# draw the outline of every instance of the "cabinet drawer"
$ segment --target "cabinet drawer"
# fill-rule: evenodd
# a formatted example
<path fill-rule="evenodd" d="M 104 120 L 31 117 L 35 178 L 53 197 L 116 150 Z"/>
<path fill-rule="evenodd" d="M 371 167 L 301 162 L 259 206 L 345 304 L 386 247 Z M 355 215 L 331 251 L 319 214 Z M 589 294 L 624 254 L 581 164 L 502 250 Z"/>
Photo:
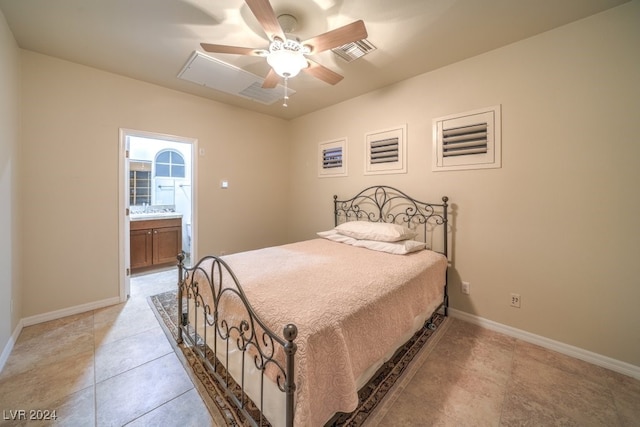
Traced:
<path fill-rule="evenodd" d="M 182 223 L 182 218 L 172 218 L 170 219 L 154 219 L 134 221 L 130 221 L 130 230 L 155 229 L 159 228 L 174 227 L 181 227 Z"/>

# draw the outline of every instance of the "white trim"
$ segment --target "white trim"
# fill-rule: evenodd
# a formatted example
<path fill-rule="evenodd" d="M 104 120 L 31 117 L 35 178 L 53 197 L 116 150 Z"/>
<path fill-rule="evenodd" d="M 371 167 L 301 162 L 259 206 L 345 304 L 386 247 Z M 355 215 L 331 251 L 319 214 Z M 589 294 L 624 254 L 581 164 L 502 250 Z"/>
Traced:
<path fill-rule="evenodd" d="M 119 232 L 118 254 L 119 258 L 119 302 L 125 302 L 128 298 L 130 289 L 130 275 L 126 276 L 126 269 L 130 268 L 129 237 L 129 223 L 124 211 L 128 206 L 129 194 L 125 190 L 125 182 L 128 186 L 128 175 L 129 171 L 124 152 L 131 147 L 126 146 L 127 137 L 136 137 L 168 141 L 191 145 L 191 261 L 197 260 L 197 228 L 198 224 L 197 211 L 197 173 L 198 155 L 204 156 L 204 150 L 200 152 L 197 138 L 186 137 L 119 127 L 119 175 L 118 179 L 119 193 L 119 210 L 118 214 Z"/>
<path fill-rule="evenodd" d="M 491 330 L 519 339 L 523 341 L 543 347 L 557 352 L 637 379 L 640 379 L 640 367 L 602 355 L 557 341 L 553 340 L 502 324 L 454 309 L 449 308 L 449 312 L 451 316 L 485 328 Z"/>
<path fill-rule="evenodd" d="M 3 369 L 23 328 L 29 326 L 53 320 L 102 308 L 114 305 L 120 303 L 120 297 L 112 297 L 112 298 L 58 310 L 28 317 L 20 319 L 13 333 L 4 348 L 0 357 L 0 373 Z"/>
<path fill-rule="evenodd" d="M 98 309 L 118 304 L 121 302 L 119 296 L 107 299 L 67 308 L 23 318 L 22 321 L 23 326 L 29 326 L 57 319 Z"/>
<path fill-rule="evenodd" d="M 0 373 L 3 370 L 6 363 L 23 328 L 23 321 L 24 320 L 20 319 L 12 335 L 11 335 L 0 356 Z"/>
<path fill-rule="evenodd" d="M 130 292 L 130 276 L 125 273 L 130 267 L 129 237 L 130 229 L 130 224 L 125 213 L 126 209 L 129 208 L 129 195 L 124 191 L 125 185 L 129 178 L 129 170 L 126 153 L 129 149 L 127 142 L 128 129 L 119 128 L 119 155 L 118 178 L 119 197 L 118 198 L 118 227 L 119 231 L 118 248 L 119 278 L 119 302 L 126 302 Z"/>

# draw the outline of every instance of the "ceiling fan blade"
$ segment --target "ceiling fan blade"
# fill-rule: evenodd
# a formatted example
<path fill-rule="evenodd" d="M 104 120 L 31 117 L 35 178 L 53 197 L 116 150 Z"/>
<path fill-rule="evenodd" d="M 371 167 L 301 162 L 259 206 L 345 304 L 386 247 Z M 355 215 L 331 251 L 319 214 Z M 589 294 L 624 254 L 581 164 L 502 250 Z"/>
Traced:
<path fill-rule="evenodd" d="M 336 29 L 327 32 L 302 42 L 302 45 L 308 45 L 311 49 L 311 53 L 313 54 L 341 46 L 345 44 L 367 38 L 368 34 L 364 23 L 361 19 L 352 23 Z"/>
<path fill-rule="evenodd" d="M 272 69 L 271 68 L 265 79 L 262 85 L 262 88 L 269 89 L 274 88 L 278 85 L 280 78 L 280 76 Z"/>
<path fill-rule="evenodd" d="M 260 49 L 256 49 L 250 48 L 222 45 L 204 43 L 200 43 L 201 46 L 205 51 L 215 53 L 235 54 L 242 55 L 247 55 L 258 56 Z"/>
<path fill-rule="evenodd" d="M 303 69 L 303 71 L 329 84 L 334 85 L 340 82 L 344 77 L 341 75 L 307 58 L 309 65 L 308 67 Z"/>
<path fill-rule="evenodd" d="M 245 0 L 248 7 L 261 25 L 269 39 L 269 40 L 273 41 L 275 37 L 277 37 L 284 41 L 286 38 L 284 33 L 277 19 L 277 17 L 269 1 L 270 0 Z"/>

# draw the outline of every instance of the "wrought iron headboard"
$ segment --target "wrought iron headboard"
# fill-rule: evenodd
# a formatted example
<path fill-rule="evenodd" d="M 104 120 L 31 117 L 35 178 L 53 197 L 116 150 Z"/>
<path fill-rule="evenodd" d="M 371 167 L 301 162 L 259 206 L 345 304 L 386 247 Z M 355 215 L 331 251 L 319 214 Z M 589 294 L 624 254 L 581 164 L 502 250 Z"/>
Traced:
<path fill-rule="evenodd" d="M 373 222 L 383 222 L 401 224 L 417 231 L 427 245 L 433 237 L 434 231 L 437 227 L 442 226 L 443 231 L 441 248 L 432 248 L 448 257 L 448 240 L 447 236 L 448 210 L 448 197 L 442 197 L 442 203 L 428 203 L 420 201 L 393 187 L 379 185 L 366 188 L 352 198 L 344 200 L 338 200 L 338 196 L 334 195 L 334 217 L 335 226 L 343 222 L 357 220 Z"/>

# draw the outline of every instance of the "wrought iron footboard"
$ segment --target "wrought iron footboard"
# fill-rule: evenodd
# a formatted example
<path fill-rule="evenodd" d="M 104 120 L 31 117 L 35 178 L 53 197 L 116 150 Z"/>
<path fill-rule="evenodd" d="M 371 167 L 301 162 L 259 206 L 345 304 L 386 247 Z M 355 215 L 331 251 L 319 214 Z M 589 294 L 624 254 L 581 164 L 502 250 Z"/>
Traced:
<path fill-rule="evenodd" d="M 178 343 L 183 343 L 190 347 L 211 376 L 225 393 L 228 400 L 236 406 L 249 423 L 255 426 L 270 425 L 263 414 L 264 382 L 272 378 L 280 391 L 285 393 L 285 414 L 286 426 L 293 426 L 295 384 L 294 379 L 297 327 L 292 324 L 285 325 L 281 337 L 265 325 L 253 310 L 237 278 L 223 259 L 209 255 L 190 268 L 184 266 L 184 254 L 179 254 L 178 259 L 179 286 L 178 291 Z M 245 390 L 246 368 L 244 361 L 247 354 L 260 374 L 260 391 L 259 402 L 251 402 Z M 240 351 L 241 367 L 240 378 L 232 378 L 228 368 L 231 353 Z M 255 404 L 259 413 L 257 421 L 248 409 Z M 219 360 L 219 352 L 224 353 L 223 360 Z"/>

